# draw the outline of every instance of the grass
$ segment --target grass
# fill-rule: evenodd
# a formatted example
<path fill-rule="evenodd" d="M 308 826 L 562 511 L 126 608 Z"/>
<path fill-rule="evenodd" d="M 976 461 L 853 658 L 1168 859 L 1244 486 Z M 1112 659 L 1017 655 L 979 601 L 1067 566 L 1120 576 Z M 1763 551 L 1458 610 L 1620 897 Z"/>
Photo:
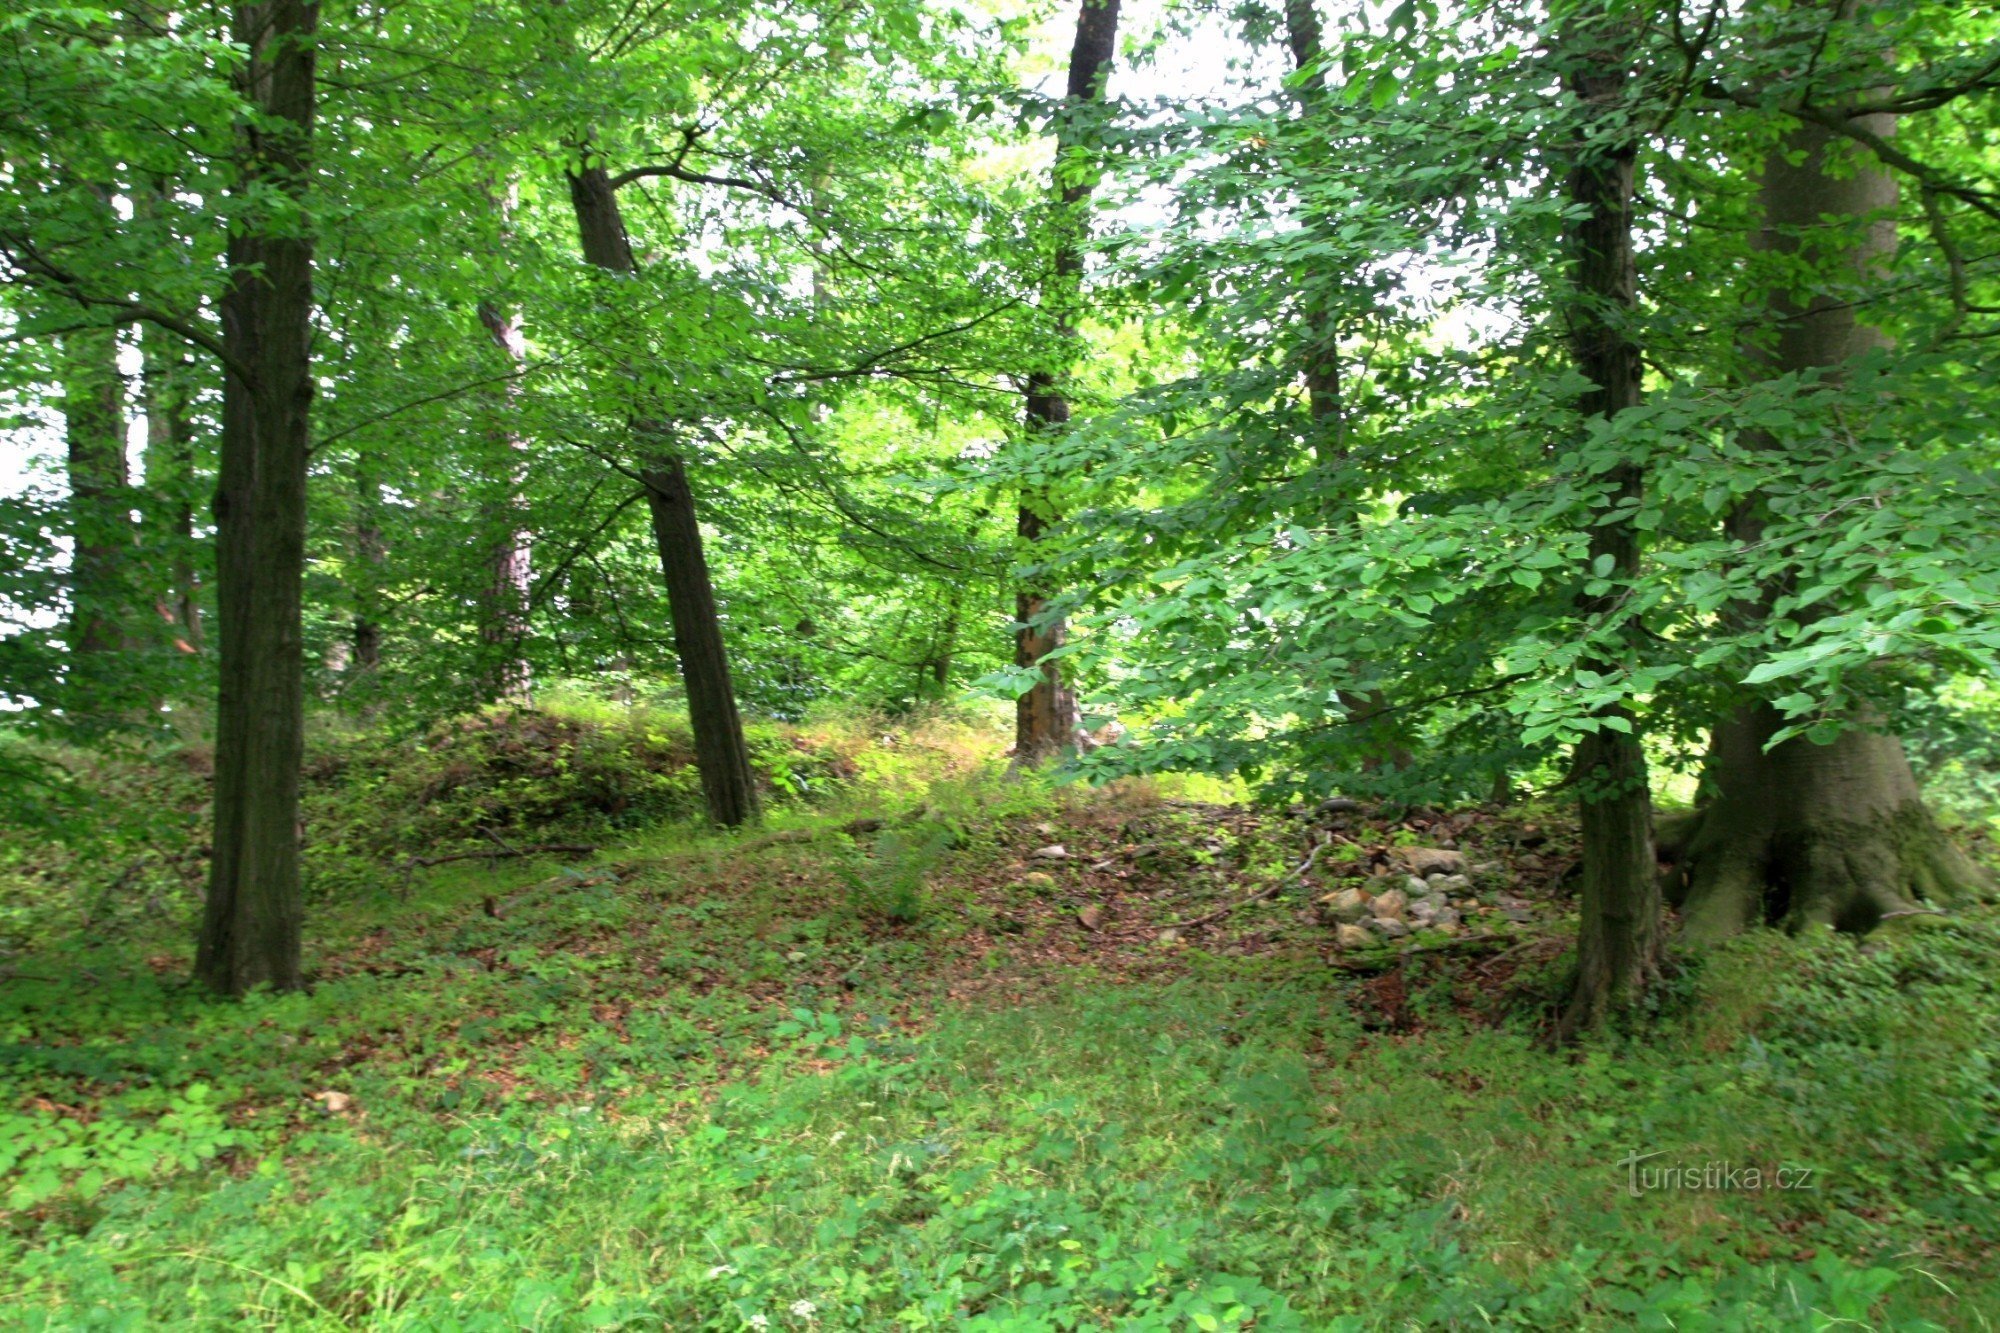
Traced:
<path fill-rule="evenodd" d="M 1573 1056 L 1543 1051 L 1538 1021 L 1562 964 L 1444 955 L 1348 974 L 1290 902 L 1248 908 L 1191 947 L 1158 943 L 1153 928 L 1289 856 L 1247 833 L 1213 865 L 1197 844 L 1219 818 L 1146 787 L 1091 794 L 999 781 L 991 760 L 907 739 L 845 748 L 857 772 L 831 806 L 780 809 L 774 831 L 734 838 L 653 825 L 576 864 L 457 864 L 420 875 L 404 898 L 393 875 L 315 904 L 312 993 L 221 1004 L 187 990 L 178 919 L 39 941 L 0 988 L 0 1286 L 11 1328 L 824 1329 L 1986 1328 L 2000 1313 L 1999 918 L 1970 913 L 1864 951 L 1843 940 L 1753 936 L 1696 963 L 1674 981 L 1644 1023 Z M 1048 841 L 1102 848 L 1140 824 L 1194 852 L 1141 883 L 1056 866 L 1055 890 L 1024 887 L 1027 850 Z M 1643 1164 L 1811 1169 L 1810 1188 L 1641 1188 Z M 1121 926 L 1082 931 L 1072 909 L 1084 893 L 1103 894 Z M 849 837 L 840 825 L 872 811 L 891 827 Z"/>

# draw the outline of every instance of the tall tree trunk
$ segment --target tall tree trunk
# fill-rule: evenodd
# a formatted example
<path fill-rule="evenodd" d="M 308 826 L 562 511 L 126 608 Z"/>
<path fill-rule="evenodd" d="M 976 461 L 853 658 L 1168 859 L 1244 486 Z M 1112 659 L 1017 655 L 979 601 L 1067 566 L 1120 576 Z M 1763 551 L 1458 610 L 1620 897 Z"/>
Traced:
<path fill-rule="evenodd" d="M 638 440 L 647 497 L 672 619 L 675 644 L 688 701 L 698 769 L 711 819 L 731 828 L 757 819 L 758 801 L 693 495 L 667 425 L 635 414 L 631 427 Z M 613 186 L 602 165 L 587 164 L 567 174 L 584 260 L 609 272 L 629 274 L 638 270 Z"/>
<path fill-rule="evenodd" d="M 670 452 L 642 472 L 673 625 L 675 646 L 688 699 L 699 772 L 710 815 L 719 824 L 734 827 L 756 819 L 758 800 L 737 705 L 693 496 L 681 460 Z"/>
<path fill-rule="evenodd" d="M 1337 327 L 1321 302 L 1306 299 L 1306 343 L 1303 368 L 1313 439 L 1313 455 L 1320 469 L 1329 471 L 1346 457 L 1345 424 Z M 1345 723 L 1363 739 L 1363 767 L 1368 770 L 1406 768 L 1413 760 L 1384 692 L 1338 689 L 1334 692 L 1345 714 Z M 1283 13 L 1287 45 L 1301 79 L 1297 86 L 1300 107 L 1309 116 L 1325 96 L 1322 25 L 1313 0 L 1284 0 Z M 1321 487 L 1318 521 L 1329 528 L 1355 522 L 1359 512 L 1353 496 Z"/>
<path fill-rule="evenodd" d="M 348 665 L 353 687 L 365 710 L 372 711 L 379 701 L 373 697 L 380 674 L 384 625 L 381 590 L 388 553 L 381 524 L 382 492 L 372 459 L 364 450 L 356 457 L 354 511 L 352 524 L 353 570 L 351 592 L 354 608 L 351 630 L 352 650 Z"/>
<path fill-rule="evenodd" d="M 1637 279 L 1632 237 L 1636 142 L 1617 130 L 1630 114 L 1624 105 L 1637 23 L 1615 19 L 1579 24 L 1564 40 L 1574 64 L 1566 83 L 1587 116 L 1605 126 L 1604 133 L 1579 132 L 1586 145 L 1567 182 L 1574 220 L 1569 223 L 1574 293 L 1569 314 L 1575 365 L 1592 386 L 1579 403 L 1585 419 L 1608 419 L 1641 403 L 1643 364 L 1630 332 L 1637 310 Z M 1616 704 L 1595 714 L 1596 729 L 1579 742 L 1573 758 L 1581 828 L 1581 918 L 1575 986 L 1560 1028 L 1566 1036 L 1597 1025 L 1612 1011 L 1633 1001 L 1658 975 L 1662 906 L 1652 834 L 1647 765 L 1631 711 Z M 1629 518 L 1608 522 L 1602 516 L 1616 508 L 1635 509 L 1645 481 L 1639 464 L 1622 461 L 1608 473 L 1608 492 L 1591 524 L 1585 578 L 1608 575 L 1615 582 L 1635 577 L 1640 563 L 1640 534 Z M 1616 586 L 1599 595 L 1580 594 L 1577 609 L 1587 624 L 1617 614 L 1621 592 Z M 1600 673 L 1616 672 L 1622 663 L 1600 658 L 1589 665 Z M 1619 635 L 1626 652 L 1637 649 L 1630 629 Z"/>
<path fill-rule="evenodd" d="M 301 606 L 310 413 L 313 390 L 309 344 L 313 292 L 312 241 L 300 215 L 309 188 L 317 5 L 296 0 L 236 6 L 232 31 L 247 51 L 241 90 L 260 114 L 241 131 L 242 193 L 251 200 L 269 194 L 285 200 L 241 219 L 228 242 L 229 277 L 220 305 L 226 354 L 220 475 L 214 505 L 218 534 L 219 689 L 211 872 L 195 963 L 196 977 L 219 993 L 238 994 L 261 984 L 287 990 L 301 984 L 302 905 L 299 872 L 299 785 L 303 722 Z"/>
<path fill-rule="evenodd" d="M 142 397 L 146 423 L 145 471 L 147 486 L 159 508 L 155 529 L 165 554 L 164 587 L 160 589 L 158 609 L 176 650 L 194 655 L 201 651 L 203 634 L 195 560 L 194 489 L 194 438 L 190 411 L 192 368 L 178 337 L 149 327 L 143 335 Z"/>
<path fill-rule="evenodd" d="M 501 497 L 486 518 L 494 535 L 488 556 L 488 575 L 479 630 L 489 657 L 488 691 L 495 699 L 527 706 L 532 701 L 531 673 L 522 648 L 528 632 L 527 613 L 532 571 L 531 540 L 522 493 L 526 482 L 527 444 L 517 430 L 506 424 L 495 427 L 490 452 L 500 474 Z M 526 362 L 518 315 L 487 301 L 479 304 L 478 317 L 490 338 L 516 372 Z M 502 395 L 502 407 L 510 414 L 520 393 L 512 381 Z"/>
<path fill-rule="evenodd" d="M 1818 923 L 1859 933 L 1892 916 L 1912 914 L 1922 901 L 1945 904 L 1988 887 L 1988 876 L 1945 835 L 1922 801 L 1899 738 L 1863 724 L 1822 746 L 1800 736 L 1766 749 L 1779 724 L 1771 707 L 1758 701 L 1740 709 L 1714 728 L 1706 776 L 1713 795 L 1675 848 L 1678 877 L 1674 889 L 1688 939 L 1714 941 L 1763 922 L 1795 929 Z M 1896 245 L 1897 179 L 1865 153 L 1849 152 L 1826 127 L 1800 121 L 1767 161 L 1760 196 L 1765 217 L 1764 245 L 1781 252 L 1841 257 L 1837 269 L 1807 291 L 1779 291 L 1772 302 L 1776 336 L 1762 355 L 1773 376 L 1817 368 L 1836 375 L 1843 362 L 1888 346 L 1886 334 L 1861 320 L 1852 289 L 1881 279 Z M 1761 533 L 1760 507 L 1754 497 L 1731 516 L 1727 529 L 1740 541 L 1756 541 Z M 1862 0 L 1838 0 L 1828 22 L 1865 23 L 1871 5 Z M 1859 116 L 1862 127 L 1885 140 L 1896 132 L 1895 115 Z M 1782 450 L 1784 441 L 1766 438 L 1762 447 Z"/>
<path fill-rule="evenodd" d="M 1085 171 L 1065 180 L 1065 172 L 1076 172 L 1075 155 L 1085 142 L 1087 128 L 1076 113 L 1087 106 L 1102 105 L 1115 50 L 1120 13 L 1119 0 L 1081 0 L 1068 71 L 1064 111 L 1056 121 L 1057 242 L 1044 303 L 1053 310 L 1057 345 L 1050 364 L 1062 367 L 1076 355 L 1077 336 L 1073 310 L 1082 276 L 1087 203 L 1096 185 L 1096 171 Z M 1065 682 L 1060 661 L 1046 659 L 1066 641 L 1066 623 L 1049 612 L 1050 594 L 1039 574 L 1017 589 L 1014 664 L 1037 670 L 1036 683 L 1017 700 L 1014 762 L 1019 766 L 1039 763 L 1068 749 L 1081 729 L 1081 714 L 1073 692 Z M 1059 433 L 1070 419 L 1070 407 L 1054 368 L 1037 370 L 1028 377 L 1023 409 L 1028 435 Z M 1056 517 L 1049 494 L 1023 494 L 1017 511 L 1017 533 L 1024 550 L 1031 552 Z"/>
<path fill-rule="evenodd" d="M 67 471 L 73 544 L 70 581 L 69 643 L 73 668 L 87 696 L 116 684 L 117 671 L 102 660 L 128 646 L 126 632 L 129 565 L 133 537 L 120 373 L 114 329 L 74 331 L 62 337 L 60 349 Z"/>

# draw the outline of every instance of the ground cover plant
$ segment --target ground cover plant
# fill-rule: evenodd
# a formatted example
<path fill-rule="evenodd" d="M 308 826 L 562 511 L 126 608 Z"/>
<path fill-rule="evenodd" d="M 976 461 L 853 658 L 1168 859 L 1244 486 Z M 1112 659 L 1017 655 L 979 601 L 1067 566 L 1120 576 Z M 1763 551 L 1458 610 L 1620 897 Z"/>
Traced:
<path fill-rule="evenodd" d="M 0 9 L 0 1323 L 40 1328 L 1989 1329 L 2000 1218 L 2000 523 L 2000 13 L 1962 0 L 624 0 L 11 1 Z"/>
<path fill-rule="evenodd" d="M 586 856 L 454 861 L 405 876 L 390 850 L 370 891 L 344 875 L 317 920 L 311 992 L 219 1005 L 185 982 L 185 936 L 169 918 L 83 925 L 11 962 L 5 990 L 5 1265 L 12 1318 L 32 1327 L 1159 1327 L 1976 1327 L 2000 1296 L 1997 918 L 1980 911 L 1862 951 L 1845 939 L 1756 934 L 1675 976 L 1642 1022 L 1575 1057 L 1552 1058 L 1542 1042 L 1573 936 L 1574 833 L 1556 806 L 1431 815 L 1264 810 L 1131 785 L 1095 791 L 1007 779 L 1002 759 L 957 730 L 848 752 L 859 778 L 745 836 L 656 823 Z M 1474 927 L 1422 951 L 1340 949 L 1319 904 L 1406 850 L 1446 841 L 1491 860 L 1465 914 Z M 1362 850 L 1248 902 L 1334 823 Z M 411 749 L 390 786 L 431 771 L 432 754 Z M 345 817 L 369 820 L 373 781 Z M 1241 902 L 1211 926 L 1175 925 Z"/>

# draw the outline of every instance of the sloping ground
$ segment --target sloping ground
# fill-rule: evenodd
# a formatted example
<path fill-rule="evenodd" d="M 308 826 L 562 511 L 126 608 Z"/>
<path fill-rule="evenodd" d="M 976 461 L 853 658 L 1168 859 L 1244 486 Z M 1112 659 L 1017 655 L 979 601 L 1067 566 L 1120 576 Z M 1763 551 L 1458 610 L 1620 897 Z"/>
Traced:
<path fill-rule="evenodd" d="M 188 993 L 172 936 L 44 951 L 0 985 L 0 1296 L 27 1327 L 792 1328 L 1665 1328 L 1980 1327 L 2000 1297 L 1999 921 L 1956 918 L 1864 954 L 1847 942 L 1750 938 L 1677 980 L 1648 1029 L 1572 1058 L 1536 1046 L 1566 930 L 1567 831 L 1536 815 L 1266 816 L 1135 787 L 1092 794 L 1003 781 L 988 767 L 925 783 L 872 752 L 849 758 L 872 782 L 838 810 L 737 838 L 662 830 L 570 862 L 453 862 L 316 914 L 313 993 L 227 1006 Z M 1315 901 L 1352 886 L 1376 899 L 1402 883 L 1416 847 L 1458 849 L 1475 868 L 1458 927 L 1340 948 Z M 1325 840 L 1312 868 L 1268 899 L 1244 903 Z"/>

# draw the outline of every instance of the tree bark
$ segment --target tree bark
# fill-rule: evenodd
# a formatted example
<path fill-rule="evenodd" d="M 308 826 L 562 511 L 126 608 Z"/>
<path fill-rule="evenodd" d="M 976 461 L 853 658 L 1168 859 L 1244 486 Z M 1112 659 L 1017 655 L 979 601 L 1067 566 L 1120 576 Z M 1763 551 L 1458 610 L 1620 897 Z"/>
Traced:
<path fill-rule="evenodd" d="M 1306 341 L 1303 372 L 1307 389 L 1313 456 L 1320 469 L 1330 470 L 1346 456 L 1345 423 L 1337 329 L 1331 315 L 1310 297 L 1305 302 Z M 1336 689 L 1335 695 L 1345 713 L 1345 725 L 1362 739 L 1364 770 L 1408 768 L 1413 759 L 1384 692 Z M 1287 45 L 1301 78 L 1298 101 L 1309 115 L 1325 96 L 1322 25 L 1313 0 L 1284 0 L 1283 13 Z M 1320 487 L 1318 521 L 1330 528 L 1354 522 L 1359 511 L 1351 495 Z"/>
<path fill-rule="evenodd" d="M 680 458 L 668 453 L 642 474 L 673 622 L 674 640 L 688 701 L 700 777 L 711 819 L 731 828 L 757 819 L 758 799 L 737 704 L 694 501 Z"/>
<path fill-rule="evenodd" d="M 1872 717 L 1825 745 L 1798 736 L 1766 750 L 1779 725 L 1769 704 L 1753 701 L 1714 728 L 1706 776 L 1711 795 L 1677 845 L 1672 886 L 1687 939 L 1708 943 L 1764 922 L 1795 929 L 1818 923 L 1860 933 L 1889 917 L 1914 913 L 1920 903 L 1946 904 L 1988 888 L 1990 878 L 1952 843 L 1925 807 L 1898 737 L 1870 728 Z M 1835 378 L 1842 363 L 1888 346 L 1886 334 L 1863 321 L 1852 289 L 1880 279 L 1896 246 L 1897 179 L 1868 154 L 1848 152 L 1824 126 L 1799 121 L 1767 161 L 1760 196 L 1766 224 L 1760 244 L 1785 255 L 1808 252 L 1833 270 L 1801 290 L 1780 290 L 1771 299 L 1776 335 L 1754 353 L 1774 376 L 1817 368 Z M 1746 544 L 1761 537 L 1760 505 L 1754 497 L 1730 516 L 1726 530 Z M 1828 22 L 1865 22 L 1870 5 L 1863 0 L 1838 0 Z M 1860 116 L 1863 127 L 1886 140 L 1896 132 L 1895 115 Z M 1764 438 L 1760 447 L 1782 450 L 1784 441 Z M 1761 617 L 1764 607 L 1752 605 L 1737 613 Z"/>
<path fill-rule="evenodd" d="M 384 625 L 383 616 L 382 580 L 388 554 L 381 524 L 382 491 L 371 457 L 363 450 L 355 459 L 355 491 L 352 529 L 353 557 L 352 595 L 354 610 L 351 626 L 352 650 L 348 667 L 354 694 L 360 698 L 365 711 L 373 711 L 380 701 L 372 696 L 380 677 Z"/>
<path fill-rule="evenodd" d="M 129 561 L 134 540 L 115 330 L 106 328 L 64 334 L 60 347 L 66 463 L 73 544 L 70 581 L 69 649 L 86 700 L 115 685 L 117 672 L 101 659 L 128 646 L 126 632 Z"/>
<path fill-rule="evenodd" d="M 299 872 L 299 786 L 303 725 L 301 606 L 310 412 L 313 390 L 309 341 L 313 295 L 312 244 L 302 213 L 309 186 L 317 5 L 293 0 L 236 6 L 233 37 L 246 49 L 241 91 L 261 114 L 241 131 L 241 191 L 249 200 L 273 193 L 287 205 L 246 216 L 227 242 L 228 282 L 219 306 L 226 354 L 220 475 L 214 505 L 218 534 L 219 689 L 211 871 L 195 963 L 195 976 L 215 991 L 235 995 L 263 984 L 283 990 L 300 986 L 302 906 Z"/>
<path fill-rule="evenodd" d="M 631 422 L 642 460 L 641 470 L 667 592 L 677 655 L 688 702 L 698 769 L 711 819 L 731 828 L 758 818 L 758 800 L 693 495 L 681 460 L 665 425 L 636 414 Z M 630 274 L 638 270 L 613 186 L 602 165 L 587 164 L 567 174 L 584 260 L 608 272 Z"/>
<path fill-rule="evenodd" d="M 492 698 L 525 706 L 532 701 L 532 677 L 522 648 L 528 632 L 527 614 L 532 572 L 531 540 L 522 493 L 526 481 L 527 443 L 517 431 L 504 424 L 495 427 L 490 451 L 500 475 L 501 497 L 487 518 L 494 535 L 488 556 L 488 576 L 481 611 L 480 636 L 489 656 L 487 687 Z M 518 315 L 491 302 L 481 302 L 477 310 L 482 327 L 516 372 L 526 362 Z M 519 396 L 518 387 L 511 382 L 501 396 L 503 411 L 511 411 Z"/>
<path fill-rule="evenodd" d="M 189 409 L 192 370 L 180 339 L 150 326 L 143 333 L 142 397 L 146 423 L 145 473 L 147 485 L 159 507 L 156 530 L 165 553 L 165 587 L 160 589 L 158 611 L 176 650 L 193 655 L 201 652 L 203 631 L 195 566 L 194 483 L 194 441 Z"/>
<path fill-rule="evenodd" d="M 1560 1028 L 1565 1037 L 1593 1027 L 1637 997 L 1658 976 L 1662 907 L 1652 835 L 1648 769 L 1632 712 L 1621 704 L 1597 712 L 1595 729 L 1578 744 L 1573 759 L 1581 828 L 1581 910 L 1577 976 Z M 1569 239 L 1573 256 L 1572 353 L 1577 369 L 1593 386 L 1579 402 L 1585 419 L 1609 419 L 1642 402 L 1643 362 L 1630 331 L 1637 312 L 1637 276 L 1632 234 L 1637 143 L 1628 137 L 1582 133 L 1588 146 L 1570 174 L 1567 193 L 1575 209 Z M 1566 39 L 1574 64 L 1567 85 L 1587 116 L 1614 128 L 1622 121 L 1636 25 L 1613 20 L 1580 25 Z M 1592 520 L 1585 578 L 1593 577 L 1607 558 L 1611 580 L 1629 580 L 1639 572 L 1640 533 L 1629 519 L 1606 522 L 1601 516 L 1620 506 L 1636 507 L 1645 479 L 1638 463 L 1622 462 L 1610 471 L 1608 493 Z M 1599 595 L 1580 594 L 1577 611 L 1587 625 L 1617 614 L 1621 591 L 1617 586 Z M 1588 664 L 1599 673 L 1615 672 L 1622 664 L 1601 658 Z M 1620 634 L 1631 649 L 1632 631 Z"/>
<path fill-rule="evenodd" d="M 1056 354 L 1050 361 L 1059 365 L 1075 356 L 1078 340 L 1072 309 L 1082 276 L 1085 211 L 1097 179 L 1093 171 L 1068 180 L 1063 177 L 1085 137 L 1076 113 L 1086 106 L 1101 105 L 1115 52 L 1121 0 L 1081 0 L 1068 71 L 1064 109 L 1056 123 L 1057 242 L 1044 302 L 1055 311 Z M 1038 764 L 1070 748 L 1081 730 L 1081 713 L 1074 694 L 1065 681 L 1060 661 L 1047 658 L 1067 640 L 1064 619 L 1049 612 L 1050 594 L 1037 577 L 1017 590 L 1014 665 L 1037 672 L 1033 686 L 1017 699 L 1014 762 L 1017 766 Z M 1030 437 L 1058 433 L 1070 420 L 1070 406 L 1054 369 L 1038 369 L 1027 378 L 1024 407 L 1025 427 Z M 1017 532 L 1024 550 L 1031 552 L 1056 518 L 1052 498 L 1046 491 L 1022 494 L 1017 511 Z"/>

